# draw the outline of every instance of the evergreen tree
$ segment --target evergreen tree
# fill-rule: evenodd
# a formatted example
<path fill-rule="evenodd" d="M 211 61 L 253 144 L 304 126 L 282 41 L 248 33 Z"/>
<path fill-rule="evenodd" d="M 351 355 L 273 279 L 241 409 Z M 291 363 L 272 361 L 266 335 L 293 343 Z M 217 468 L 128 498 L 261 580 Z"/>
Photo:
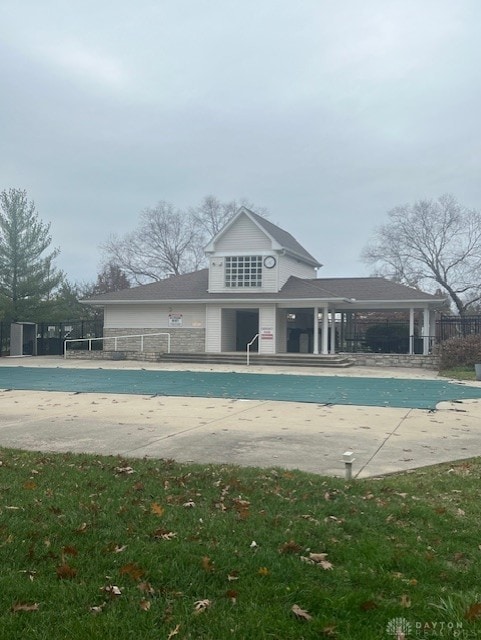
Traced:
<path fill-rule="evenodd" d="M 10 189 L 0 193 L 0 309 L 3 314 L 3 320 L 12 321 L 35 321 L 41 307 L 46 303 L 63 280 L 63 273 L 56 269 L 53 263 L 59 252 L 56 248 L 48 254 L 47 250 L 51 244 L 50 225 L 39 220 L 34 203 L 28 200 L 26 191 L 18 189 Z"/>

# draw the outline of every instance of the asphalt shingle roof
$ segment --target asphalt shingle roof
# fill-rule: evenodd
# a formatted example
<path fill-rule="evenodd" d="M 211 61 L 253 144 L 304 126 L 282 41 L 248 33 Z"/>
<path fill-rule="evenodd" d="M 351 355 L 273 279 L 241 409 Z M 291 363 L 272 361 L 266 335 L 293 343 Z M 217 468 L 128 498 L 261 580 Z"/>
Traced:
<path fill-rule="evenodd" d="M 363 301 L 400 301 L 417 300 L 442 302 L 444 298 L 423 292 L 383 278 L 327 278 L 303 279 L 291 276 L 278 293 L 268 293 L 253 291 L 239 291 L 224 293 L 208 293 L 208 268 L 191 273 L 172 277 L 153 283 L 96 296 L 87 301 L 96 304 L 110 303 L 186 301 L 197 301 L 243 299 L 264 299 L 268 300 L 303 299 L 340 300 L 352 299 L 359 303 Z"/>
<path fill-rule="evenodd" d="M 306 259 L 316 265 L 320 266 L 320 264 L 291 234 L 274 224 L 265 218 L 255 213 L 248 209 L 246 209 L 255 221 L 282 247 L 288 251 Z"/>

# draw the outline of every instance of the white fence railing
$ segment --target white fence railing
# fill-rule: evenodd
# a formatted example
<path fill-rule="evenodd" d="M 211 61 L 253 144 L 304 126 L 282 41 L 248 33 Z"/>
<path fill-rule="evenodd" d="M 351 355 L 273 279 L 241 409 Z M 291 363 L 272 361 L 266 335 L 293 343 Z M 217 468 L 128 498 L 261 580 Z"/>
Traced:
<path fill-rule="evenodd" d="M 258 339 L 259 335 L 260 334 L 256 334 L 248 344 L 247 342 L 246 349 L 246 363 L 248 367 L 250 363 L 250 348 L 254 342 Z"/>
<path fill-rule="evenodd" d="M 170 353 L 171 349 L 171 337 L 170 333 L 164 332 L 159 333 L 137 334 L 131 335 L 109 336 L 98 338 L 67 339 L 64 342 L 64 358 L 67 358 L 68 343 L 88 343 L 88 351 L 92 351 L 92 343 L 98 341 L 103 341 L 103 343 L 108 340 L 114 340 L 114 351 L 118 351 L 118 341 L 125 339 L 140 338 L 140 352 L 144 352 L 144 338 L 148 338 L 158 336 L 167 336 L 167 353 Z"/>

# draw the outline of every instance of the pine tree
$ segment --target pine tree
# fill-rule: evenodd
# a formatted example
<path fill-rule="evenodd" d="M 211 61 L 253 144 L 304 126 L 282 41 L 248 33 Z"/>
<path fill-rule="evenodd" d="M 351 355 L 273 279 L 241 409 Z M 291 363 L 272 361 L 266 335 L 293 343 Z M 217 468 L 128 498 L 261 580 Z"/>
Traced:
<path fill-rule="evenodd" d="M 26 191 L 18 189 L 10 189 L 0 193 L 0 306 L 3 310 L 4 321 L 35 321 L 38 310 L 49 298 L 54 290 L 63 281 L 63 273 L 55 268 L 53 263 L 59 252 L 57 248 L 46 254 L 51 243 L 50 224 L 46 224 L 39 220 L 34 203 L 28 200 Z"/>

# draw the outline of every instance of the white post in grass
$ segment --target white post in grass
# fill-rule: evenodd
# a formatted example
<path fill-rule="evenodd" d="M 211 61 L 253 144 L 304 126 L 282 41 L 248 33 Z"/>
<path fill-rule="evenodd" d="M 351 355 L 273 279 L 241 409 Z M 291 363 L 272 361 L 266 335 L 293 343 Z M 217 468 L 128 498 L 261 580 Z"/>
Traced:
<path fill-rule="evenodd" d="M 343 453 L 343 461 L 345 465 L 345 478 L 348 482 L 352 480 L 352 467 L 354 460 L 355 462 L 354 453 L 351 451 L 347 451 Z"/>

